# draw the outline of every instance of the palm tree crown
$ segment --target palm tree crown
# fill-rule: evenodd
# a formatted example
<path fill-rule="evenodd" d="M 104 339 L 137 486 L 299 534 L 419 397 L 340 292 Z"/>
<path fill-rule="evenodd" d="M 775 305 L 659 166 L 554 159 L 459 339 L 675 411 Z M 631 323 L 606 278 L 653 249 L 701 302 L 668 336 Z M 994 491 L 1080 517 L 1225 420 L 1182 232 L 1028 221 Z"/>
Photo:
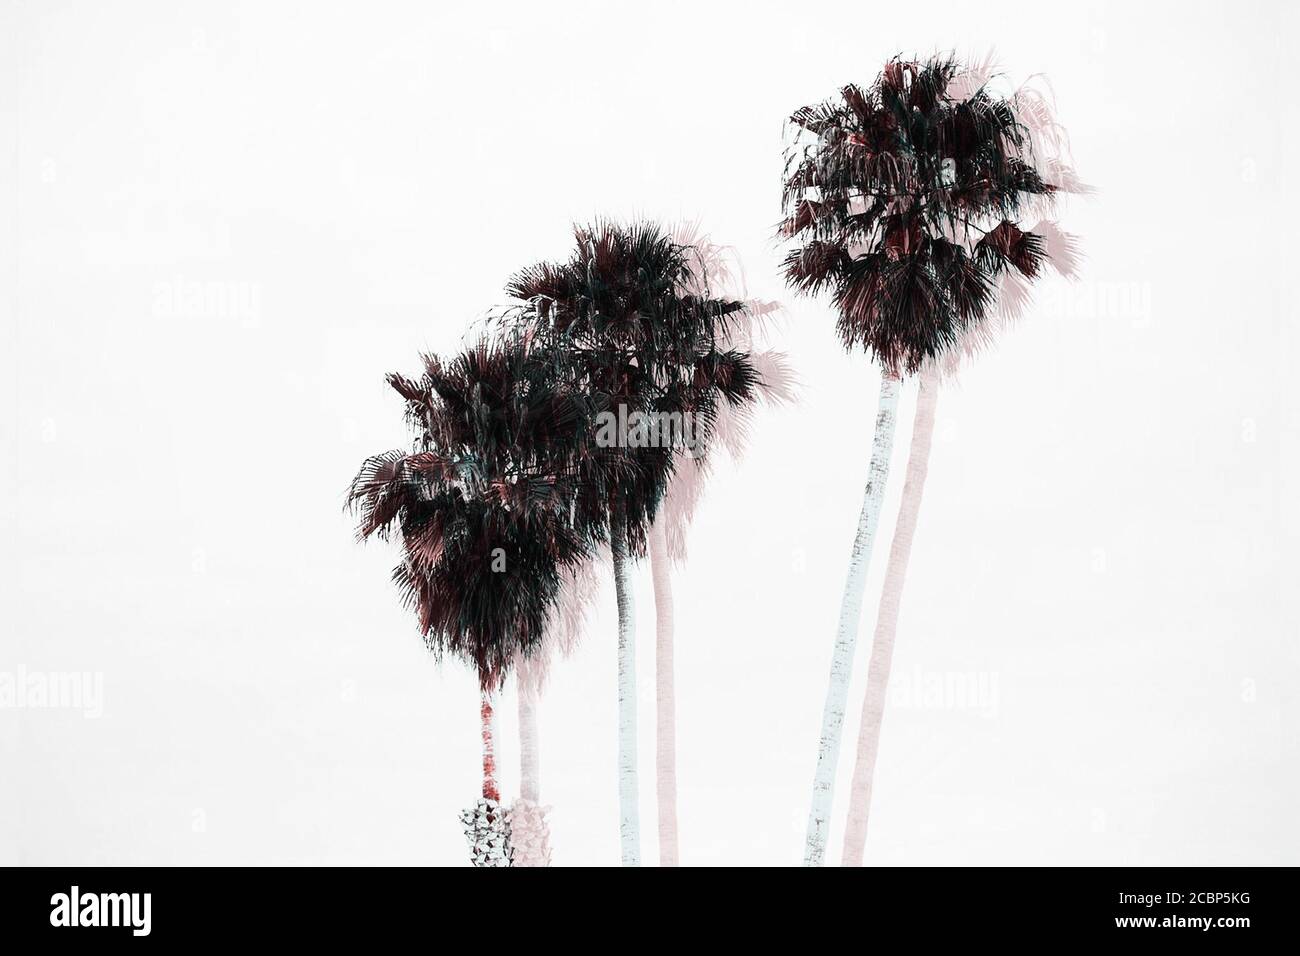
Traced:
<path fill-rule="evenodd" d="M 846 347 L 863 346 L 892 374 L 912 373 L 978 327 L 994 304 L 998 277 L 1011 269 L 1028 278 L 1037 276 L 1045 254 L 1044 237 L 1020 228 L 1016 219 L 1057 190 L 1035 168 L 1032 137 L 1012 102 L 992 94 L 984 84 L 970 93 L 959 89 L 960 66 L 950 57 L 937 57 L 922 62 L 893 58 L 870 87 L 845 86 L 837 97 L 796 111 L 789 120 L 798 132 L 787 159 L 781 232 L 800 243 L 783 264 L 788 282 L 804 293 L 831 290 L 840 314 L 838 330 Z"/>
<path fill-rule="evenodd" d="M 745 303 L 711 296 L 700 287 L 691 247 L 678 243 L 656 224 L 599 222 L 575 228 L 575 250 L 567 261 L 541 263 L 522 270 L 509 280 L 506 292 L 526 304 L 520 315 L 530 334 L 546 343 L 546 353 L 561 366 L 556 375 L 585 397 L 588 412 L 626 407 L 629 412 L 691 414 L 706 435 L 716 422 L 719 401 L 742 405 L 755 400 L 759 377 L 747 354 L 727 344 L 730 327 L 748 309 Z M 585 448 L 579 462 L 581 511 L 610 513 L 611 506 L 623 514 L 612 517 L 625 521 L 628 544 L 634 553 L 644 553 L 645 535 L 674 472 L 674 448 L 657 445 L 634 448 Z"/>
<path fill-rule="evenodd" d="M 746 311 L 745 303 L 712 297 L 695 268 L 694 251 L 651 223 L 624 225 L 602 222 L 575 229 L 576 249 L 566 262 L 538 264 L 512 277 L 506 290 L 523 304 L 519 311 L 521 335 L 540 339 L 557 364 L 557 378 L 584 394 L 589 408 L 618 412 L 621 433 L 632 420 L 666 422 L 680 431 L 648 442 L 625 433 L 601 439 L 573 462 L 579 478 L 575 510 L 588 525 L 605 516 L 612 558 L 618 614 L 619 787 L 621 855 L 624 865 L 640 865 L 640 839 L 636 715 L 635 640 L 628 558 L 645 553 L 650 527 L 666 494 L 683 439 L 693 445 L 713 430 L 721 403 L 744 404 L 754 400 L 759 378 L 746 353 L 726 346 L 730 323 Z"/>
<path fill-rule="evenodd" d="M 399 536 L 403 557 L 393 574 L 407 604 L 416 611 L 427 643 L 436 654 L 449 653 L 475 665 L 483 688 L 497 687 L 517 654 L 529 654 L 542 639 L 565 570 L 590 557 L 588 531 L 572 522 L 573 481 L 562 465 L 573 441 L 584 433 L 578 400 L 550 391 L 544 374 L 551 367 L 519 343 L 483 342 L 448 362 L 426 355 L 421 377 L 388 376 L 389 383 L 406 399 L 408 421 L 415 430 L 414 450 L 386 452 L 366 460 L 351 487 L 347 501 L 360 513 L 359 538 Z"/>

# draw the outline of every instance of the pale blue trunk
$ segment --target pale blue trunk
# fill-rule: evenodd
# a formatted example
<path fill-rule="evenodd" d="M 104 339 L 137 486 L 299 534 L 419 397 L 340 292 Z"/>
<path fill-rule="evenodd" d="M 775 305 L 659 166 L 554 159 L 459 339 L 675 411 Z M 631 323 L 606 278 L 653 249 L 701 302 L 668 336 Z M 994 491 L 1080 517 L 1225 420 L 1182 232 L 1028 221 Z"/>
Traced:
<path fill-rule="evenodd" d="M 889 469 L 899 393 L 899 379 L 887 374 L 882 378 L 866 491 L 851 555 L 833 651 L 830 677 L 824 712 L 807 834 L 804 864 L 810 866 L 823 865 L 829 833 L 835 779 L 855 648 L 867 575 Z"/>

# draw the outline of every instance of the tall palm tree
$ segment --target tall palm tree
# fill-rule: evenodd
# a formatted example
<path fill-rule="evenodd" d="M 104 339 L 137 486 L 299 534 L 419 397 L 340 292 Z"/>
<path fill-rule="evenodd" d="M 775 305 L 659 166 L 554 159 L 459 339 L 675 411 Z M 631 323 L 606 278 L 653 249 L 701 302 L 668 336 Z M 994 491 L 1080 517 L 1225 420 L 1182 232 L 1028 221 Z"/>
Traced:
<path fill-rule="evenodd" d="M 640 834 L 636 737 L 636 679 L 630 562 L 645 553 L 648 532 L 675 468 L 675 446 L 694 435 L 658 436 L 646 421 L 697 423 L 706 430 L 716 419 L 718 402 L 739 403 L 751 400 L 757 377 L 746 355 L 720 346 L 719 340 L 745 304 L 683 291 L 691 269 L 691 252 L 654 224 L 601 222 L 575 229 L 576 249 L 566 262 L 532 265 L 511 278 L 506 291 L 525 304 L 530 332 L 543 336 L 566 370 L 561 377 L 588 396 L 590 405 L 618 418 L 614 441 L 600 440 L 602 454 L 588 454 L 578 467 L 585 478 L 579 511 L 603 511 L 612 555 L 619 626 L 618 659 L 620 845 L 623 865 L 640 864 Z M 594 513 L 585 520 L 600 523 Z"/>
<path fill-rule="evenodd" d="M 1031 135 L 1009 102 L 981 86 L 955 97 L 953 82 L 963 71 L 953 58 L 942 56 L 920 61 L 894 58 L 869 87 L 845 86 L 835 98 L 796 111 L 790 119 L 797 136 L 787 156 L 782 233 L 799 241 L 785 262 L 786 280 L 803 293 L 830 292 L 839 313 L 838 330 L 846 348 L 863 347 L 881 366 L 881 385 L 867 488 L 853 546 L 833 653 L 805 847 L 805 864 L 821 865 L 824 860 L 841 735 L 864 588 L 889 466 L 901 378 L 938 359 L 980 327 L 995 300 L 997 281 L 1009 272 L 1028 280 L 1038 275 L 1045 253 L 1045 238 L 1021 227 L 1016 220 L 1057 189 L 1034 168 Z"/>
<path fill-rule="evenodd" d="M 862 865 L 874 776 L 902 595 L 927 473 L 938 395 L 943 376 L 956 373 L 959 365 L 993 343 L 1003 326 L 1023 314 L 1033 278 L 1016 269 L 1004 270 L 997 276 L 995 301 L 966 334 L 939 362 L 928 362 L 922 372 L 905 483 L 886 570 L 869 663 L 843 847 L 842 866 Z M 1032 164 L 1050 191 L 1025 195 L 1021 205 L 1022 214 L 1055 215 L 1057 199 L 1062 194 L 1091 192 L 1076 175 L 1069 154 L 1068 140 L 1049 99 L 1032 81 L 1017 89 L 1008 101 L 1026 138 L 1020 149 L 1022 159 Z M 1029 231 L 1043 240 L 1043 261 L 1062 277 L 1075 278 L 1080 254 L 1075 239 L 1050 219 L 1042 219 Z M 964 101 L 995 78 L 991 58 L 961 69 L 948 84 L 945 97 L 954 102 Z"/>
<path fill-rule="evenodd" d="M 406 401 L 407 419 L 415 431 L 413 450 L 382 453 L 365 460 L 348 493 L 348 505 L 359 513 L 358 537 L 397 538 L 403 556 L 393 575 L 405 603 L 416 611 L 427 646 L 439 657 L 450 654 L 471 664 L 479 676 L 483 779 L 481 800 L 463 814 L 475 865 L 510 865 L 509 825 L 496 782 L 492 698 L 514 662 L 527 656 L 541 643 L 566 570 L 590 557 L 590 540 L 572 521 L 572 481 L 553 466 L 570 452 L 558 448 L 580 419 L 571 402 L 551 391 L 545 375 L 550 363 L 536 361 L 526 348 L 485 341 L 448 363 L 426 355 L 421 378 L 390 375 L 388 381 Z"/>

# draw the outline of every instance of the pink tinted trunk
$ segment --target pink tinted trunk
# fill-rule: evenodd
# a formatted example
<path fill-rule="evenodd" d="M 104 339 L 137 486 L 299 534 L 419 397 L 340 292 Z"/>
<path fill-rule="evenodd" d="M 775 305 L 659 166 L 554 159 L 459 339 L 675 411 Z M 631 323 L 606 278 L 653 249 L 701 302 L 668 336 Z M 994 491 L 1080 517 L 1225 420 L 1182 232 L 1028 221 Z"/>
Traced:
<path fill-rule="evenodd" d="M 673 605 L 666 533 L 662 524 L 658 521 L 650 530 L 649 544 L 656 614 L 656 760 L 660 866 L 677 866 L 679 862 L 675 736 L 675 695 L 673 631 Z"/>
<path fill-rule="evenodd" d="M 485 799 L 499 801 L 500 797 L 496 779 L 496 770 L 493 733 L 493 707 L 490 692 L 484 689 L 481 693 L 481 704 L 480 709 L 482 750 L 483 784 L 482 794 Z"/>
<path fill-rule="evenodd" d="M 927 473 L 935 420 L 939 382 L 937 372 L 928 370 L 922 374 L 904 488 L 884 581 L 870 658 L 843 849 L 842 866 L 861 866 L 863 858 L 874 775 L 902 594 Z"/>
<path fill-rule="evenodd" d="M 518 708 L 520 763 L 520 795 L 523 799 L 536 803 L 540 800 L 540 757 L 536 709 L 537 697 L 536 690 L 526 682 L 521 680 L 518 689 Z"/>

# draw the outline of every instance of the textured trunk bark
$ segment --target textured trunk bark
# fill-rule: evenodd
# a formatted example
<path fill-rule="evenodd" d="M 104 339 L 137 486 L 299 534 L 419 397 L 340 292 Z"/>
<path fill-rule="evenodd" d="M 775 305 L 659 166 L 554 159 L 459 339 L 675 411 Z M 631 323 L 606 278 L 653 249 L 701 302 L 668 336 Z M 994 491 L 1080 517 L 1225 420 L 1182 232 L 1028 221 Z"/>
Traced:
<path fill-rule="evenodd" d="M 837 763 L 849 684 L 866 579 L 888 473 L 895 425 L 899 387 L 898 378 L 885 374 L 881 382 L 869 472 L 862 509 L 852 549 L 832 658 L 831 670 L 824 712 L 807 832 L 804 864 L 810 866 L 823 865 L 827 845 Z"/>
<path fill-rule="evenodd" d="M 514 662 L 517 681 L 520 760 L 520 796 L 506 812 L 512 867 L 548 867 L 551 860 L 547 815 L 549 808 L 540 805 L 540 757 L 537 706 L 540 696 L 537 674 L 532 671 L 538 665 L 529 663 L 522 654 Z"/>
<path fill-rule="evenodd" d="M 536 803 L 540 798 L 540 754 L 539 749 L 535 691 L 522 680 L 518 687 L 518 713 L 520 757 L 520 794 L 523 799 Z"/>
<path fill-rule="evenodd" d="M 674 624 L 670 565 L 667 549 L 666 533 L 661 523 L 657 522 L 651 529 L 649 543 L 656 616 L 656 755 L 660 866 L 677 866 L 679 862 L 675 735 Z"/>
<path fill-rule="evenodd" d="M 482 795 L 473 806 L 461 812 L 460 816 L 471 851 L 471 864 L 480 867 L 510 867 L 512 856 L 509 823 L 500 804 L 496 776 L 494 745 L 494 719 L 491 693 L 485 690 L 481 694 L 480 708 L 483 776 Z"/>
<path fill-rule="evenodd" d="M 625 522 L 620 509 L 616 505 L 611 523 L 611 547 L 613 559 L 618 618 L 618 710 L 620 834 L 622 863 L 626 866 L 640 866 L 640 842 L 637 761 L 637 715 L 633 605 L 629 573 Z"/>
<path fill-rule="evenodd" d="M 483 781 L 482 796 L 486 799 L 494 801 L 500 800 L 496 779 L 496 772 L 494 746 L 494 718 L 492 701 L 490 692 L 485 690 L 481 692 L 481 704 L 480 708 L 481 726 Z"/>
<path fill-rule="evenodd" d="M 843 866 L 862 866 L 874 775 L 903 588 L 927 473 L 933 433 L 939 385 L 938 373 L 927 371 L 922 377 L 915 416 L 905 483 L 884 582 L 870 658 L 842 858 Z"/>

